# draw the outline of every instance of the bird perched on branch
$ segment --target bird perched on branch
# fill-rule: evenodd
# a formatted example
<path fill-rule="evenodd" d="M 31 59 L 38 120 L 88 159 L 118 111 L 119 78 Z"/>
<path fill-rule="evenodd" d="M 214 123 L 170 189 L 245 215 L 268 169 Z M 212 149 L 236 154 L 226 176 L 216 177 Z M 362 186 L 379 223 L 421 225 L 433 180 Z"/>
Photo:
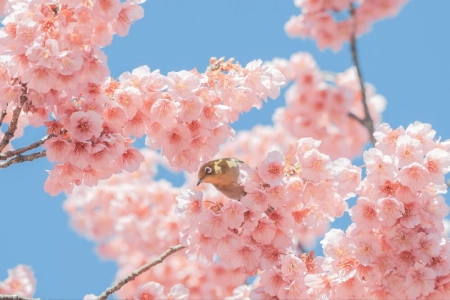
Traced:
<path fill-rule="evenodd" d="M 218 190 L 230 199 L 239 200 L 246 194 L 244 187 L 239 185 L 238 180 L 240 167 L 244 162 L 236 158 L 223 158 L 210 161 L 202 165 L 198 172 L 198 181 L 197 186 L 203 182 L 213 184 L 217 190 Z"/>

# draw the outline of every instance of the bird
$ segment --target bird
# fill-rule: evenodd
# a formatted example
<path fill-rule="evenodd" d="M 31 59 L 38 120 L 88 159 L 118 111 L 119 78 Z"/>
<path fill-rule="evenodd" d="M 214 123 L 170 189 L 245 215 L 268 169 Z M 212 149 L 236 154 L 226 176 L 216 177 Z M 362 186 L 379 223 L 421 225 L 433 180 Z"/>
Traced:
<path fill-rule="evenodd" d="M 201 182 L 213 184 L 216 189 L 229 198 L 235 200 L 239 200 L 247 194 L 244 190 L 244 186 L 239 185 L 238 181 L 240 166 L 245 162 L 233 157 L 229 157 L 209 161 L 203 164 L 198 171 L 198 180 L 197 187 Z"/>

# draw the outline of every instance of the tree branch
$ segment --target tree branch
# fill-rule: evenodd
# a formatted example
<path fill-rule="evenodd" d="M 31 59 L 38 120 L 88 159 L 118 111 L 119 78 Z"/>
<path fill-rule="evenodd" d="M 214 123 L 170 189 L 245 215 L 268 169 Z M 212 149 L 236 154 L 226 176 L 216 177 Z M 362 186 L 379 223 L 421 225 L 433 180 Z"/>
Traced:
<path fill-rule="evenodd" d="M 40 298 L 29 298 L 23 297 L 16 295 L 4 295 L 0 294 L 0 300 L 37 300 Z"/>
<path fill-rule="evenodd" d="M 6 109 L 4 110 L 2 110 L 0 116 L 0 129 L 1 127 L 1 126 L 5 117 L 7 113 Z"/>
<path fill-rule="evenodd" d="M 369 110 L 367 103 L 366 93 L 362 74 L 358 59 L 358 55 L 356 43 L 356 27 L 355 10 L 353 2 L 350 5 L 350 15 L 352 23 L 352 30 L 350 42 L 351 47 L 351 51 L 353 63 L 356 69 L 359 82 L 364 112 L 365 118 L 361 119 L 352 113 L 349 113 L 349 117 L 354 119 L 366 127 L 368 131 L 370 136 L 371 142 L 375 145 L 376 141 L 373 135 L 374 133 L 374 126 L 373 121 L 370 115 Z"/>
<path fill-rule="evenodd" d="M 163 260 L 172 254 L 186 247 L 180 244 L 176 246 L 172 246 L 162 254 L 156 259 L 149 263 L 148 263 L 121 279 L 115 284 L 104 291 L 98 298 L 100 300 L 106 300 L 108 297 L 110 295 L 117 291 L 130 281 L 135 279 L 138 276 L 148 270 L 154 266 L 163 262 Z"/>
<path fill-rule="evenodd" d="M 56 136 L 53 134 L 49 134 L 41 139 L 27 146 L 15 150 L 4 152 L 6 153 L 0 153 L 0 161 L 3 160 L 5 160 L 13 156 L 22 154 L 27 151 L 37 148 L 43 144 L 49 139 L 54 136 Z"/>
<path fill-rule="evenodd" d="M 41 158 L 46 156 L 46 150 L 42 150 L 42 151 L 34 153 L 27 155 L 20 155 L 22 154 L 17 155 L 13 158 L 7 161 L 0 163 L 0 168 L 6 168 L 13 164 L 17 164 L 18 163 L 32 161 L 36 159 Z"/>
<path fill-rule="evenodd" d="M 27 91 L 26 86 L 23 86 L 23 92 L 21 96 L 20 97 L 20 102 L 18 106 L 13 110 L 13 115 L 7 131 L 5 133 L 2 140 L 0 142 L 0 154 L 6 146 L 10 143 L 10 141 L 14 136 L 14 134 L 17 128 L 18 120 L 24 104 L 28 99 L 27 94 L 26 96 Z"/>

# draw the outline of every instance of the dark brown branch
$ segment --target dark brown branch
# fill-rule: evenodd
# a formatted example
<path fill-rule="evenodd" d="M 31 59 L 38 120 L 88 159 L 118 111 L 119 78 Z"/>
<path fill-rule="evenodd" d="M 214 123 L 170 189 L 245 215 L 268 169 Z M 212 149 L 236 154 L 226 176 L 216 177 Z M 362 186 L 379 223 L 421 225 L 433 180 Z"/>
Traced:
<path fill-rule="evenodd" d="M 27 94 L 26 96 L 27 90 L 25 86 L 24 85 L 22 94 L 20 97 L 20 102 L 18 106 L 13 110 L 13 113 L 12 118 L 7 131 L 5 133 L 2 140 L 0 142 L 0 152 L 2 152 L 5 147 L 10 143 L 10 141 L 14 136 L 14 134 L 17 128 L 18 120 L 24 104 L 28 99 Z"/>
<path fill-rule="evenodd" d="M 7 114 L 6 108 L 5 110 L 2 110 L 0 116 L 0 129 L 1 127 L 1 126 L 5 117 Z"/>
<path fill-rule="evenodd" d="M 186 247 L 181 244 L 176 246 L 172 246 L 162 254 L 156 259 L 149 263 L 148 263 L 121 279 L 115 284 L 104 291 L 98 298 L 100 300 L 106 300 L 108 297 L 110 295 L 117 291 L 130 281 L 135 279 L 136 277 L 145 272 L 154 266 L 163 262 L 163 260 L 172 254 Z"/>
<path fill-rule="evenodd" d="M 0 300 L 37 300 L 40 298 L 29 298 L 23 297 L 16 295 L 4 295 L 0 294 Z"/>
<path fill-rule="evenodd" d="M 356 69 L 359 82 L 364 112 L 365 118 L 361 119 L 352 113 L 349 113 L 349 117 L 350 117 L 356 120 L 366 127 L 369 133 L 371 141 L 374 145 L 376 141 L 373 135 L 374 133 L 374 126 L 373 121 L 370 115 L 367 100 L 364 82 L 361 70 L 359 63 L 356 42 L 356 27 L 355 10 L 354 5 L 352 2 L 350 5 L 350 15 L 352 23 L 352 30 L 350 42 L 351 47 L 351 51 L 353 63 Z"/>
<path fill-rule="evenodd" d="M 54 134 L 50 134 L 35 142 L 27 146 L 14 150 L 8 151 L 4 153 L 0 153 L 0 161 L 3 160 L 5 160 L 16 155 L 18 155 L 22 154 L 27 151 L 37 148 L 43 144 L 49 139 L 54 136 Z"/>
<path fill-rule="evenodd" d="M 15 156 L 11 159 L 0 163 L 0 168 L 6 168 L 13 164 L 32 161 L 36 159 L 41 158 L 46 156 L 46 150 L 42 150 L 42 151 L 34 153 L 27 155 L 20 155 L 20 154 Z"/>

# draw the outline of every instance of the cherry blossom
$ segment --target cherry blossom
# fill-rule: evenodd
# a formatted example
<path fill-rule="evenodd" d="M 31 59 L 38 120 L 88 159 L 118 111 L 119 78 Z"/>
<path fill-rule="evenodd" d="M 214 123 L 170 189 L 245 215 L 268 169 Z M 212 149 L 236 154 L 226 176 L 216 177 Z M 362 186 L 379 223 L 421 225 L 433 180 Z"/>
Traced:
<path fill-rule="evenodd" d="M 278 68 L 292 84 L 285 92 L 286 106 L 277 109 L 272 117 L 275 127 L 283 128 L 295 139 L 309 137 L 322 142 L 319 150 L 335 159 L 342 157 L 352 159 L 361 153 L 365 144 L 370 140 L 366 128 L 348 115 L 351 113 L 363 119 L 364 113 L 358 80 L 355 69 L 351 68 L 342 73 L 336 74 L 320 70 L 310 54 L 301 52 L 292 54 L 289 60 L 276 58 L 268 64 Z M 384 109 L 386 101 L 382 96 L 375 93 L 375 89 L 370 84 L 366 84 L 366 96 L 370 114 L 375 124 L 379 123 L 381 113 Z"/>
<path fill-rule="evenodd" d="M 34 277 L 32 269 L 29 266 L 19 265 L 14 268 L 8 270 L 8 277 L 4 281 L 0 281 L 0 294 L 5 295 L 17 295 L 28 298 L 33 296 L 36 286 L 36 281 Z"/>
<path fill-rule="evenodd" d="M 316 40 L 318 47 L 322 50 L 328 47 L 336 51 L 340 50 L 344 42 L 348 42 L 352 33 L 352 20 L 349 18 L 343 20 L 341 16 L 349 11 L 350 7 L 356 1 L 350 0 L 321 1 L 313 0 L 295 0 L 294 4 L 301 9 L 301 14 L 297 16 L 292 16 L 289 21 L 285 24 L 285 31 L 291 37 L 310 38 Z M 371 27 L 371 24 L 383 18 L 395 16 L 401 8 L 409 0 L 363 0 L 358 2 L 354 9 L 356 35 L 359 36 L 369 31 Z"/>

